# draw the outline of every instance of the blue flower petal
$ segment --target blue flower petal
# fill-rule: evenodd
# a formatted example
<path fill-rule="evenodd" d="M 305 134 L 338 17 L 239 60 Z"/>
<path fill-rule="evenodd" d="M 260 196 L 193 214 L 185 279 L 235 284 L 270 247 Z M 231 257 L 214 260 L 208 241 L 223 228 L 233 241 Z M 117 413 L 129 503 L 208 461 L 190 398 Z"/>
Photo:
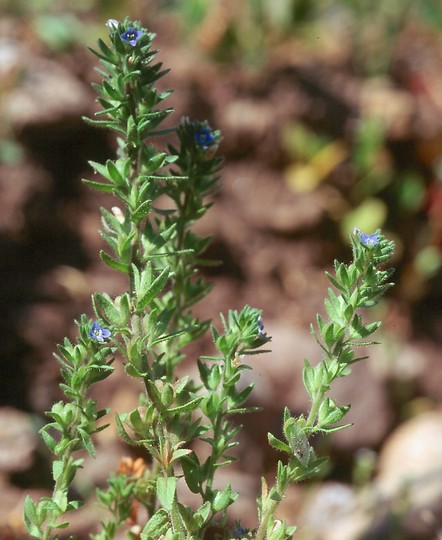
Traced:
<path fill-rule="evenodd" d="M 361 243 L 367 247 L 373 247 L 379 243 L 379 238 L 377 234 L 374 234 L 370 235 L 365 233 L 361 233 L 360 236 Z"/>
<path fill-rule="evenodd" d="M 100 323 L 94 322 L 93 323 L 90 330 L 89 331 L 89 336 L 93 339 L 100 342 L 103 342 L 105 338 L 109 338 L 111 336 L 111 332 L 108 329 L 101 327 Z"/>
<path fill-rule="evenodd" d="M 130 44 L 133 48 L 136 46 L 139 40 L 144 34 L 144 32 L 137 30 L 133 28 L 128 28 L 125 32 L 120 35 L 121 39 L 126 42 Z"/>
<path fill-rule="evenodd" d="M 199 130 L 194 136 L 195 140 L 196 140 L 197 144 L 203 148 L 207 148 L 215 142 L 216 138 L 214 134 L 211 129 L 207 126 L 202 126 Z"/>

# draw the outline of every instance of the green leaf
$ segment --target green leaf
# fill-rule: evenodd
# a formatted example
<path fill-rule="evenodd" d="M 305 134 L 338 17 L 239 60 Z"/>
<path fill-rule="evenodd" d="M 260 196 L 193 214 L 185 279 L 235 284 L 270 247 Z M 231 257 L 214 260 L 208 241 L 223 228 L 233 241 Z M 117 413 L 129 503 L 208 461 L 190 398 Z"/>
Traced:
<path fill-rule="evenodd" d="M 52 464 L 52 473 L 54 481 L 57 481 L 58 477 L 59 478 L 63 471 L 63 461 L 61 460 L 54 460 Z"/>
<path fill-rule="evenodd" d="M 130 269 L 130 265 L 119 261 L 109 256 L 105 251 L 101 250 L 100 250 L 99 254 L 102 261 L 109 267 L 113 269 L 121 272 L 127 275 L 129 274 Z"/>
<path fill-rule="evenodd" d="M 77 510 L 85 504 L 84 501 L 70 501 L 68 502 L 67 511 L 76 510 Z"/>
<path fill-rule="evenodd" d="M 133 211 L 132 216 L 132 220 L 133 220 L 135 224 L 137 224 L 148 215 L 151 209 L 152 200 L 148 200 L 143 202 Z"/>
<path fill-rule="evenodd" d="M 343 314 L 342 297 L 337 297 L 333 290 L 330 288 L 328 289 L 329 295 L 329 299 L 326 298 L 324 301 L 324 305 L 327 313 L 331 321 L 336 323 L 341 324 L 343 320 Z"/>
<path fill-rule="evenodd" d="M 54 453 L 54 450 L 57 444 L 57 441 L 47 432 L 45 428 L 49 426 L 44 426 L 40 431 L 40 433 L 46 445 L 51 452 Z"/>
<path fill-rule="evenodd" d="M 119 91 L 113 88 L 111 84 L 110 84 L 104 79 L 102 82 L 102 87 L 106 94 L 112 99 L 116 101 L 122 101 L 124 98 Z"/>
<path fill-rule="evenodd" d="M 141 418 L 141 417 L 140 413 L 138 409 L 135 409 L 130 412 L 129 417 L 129 421 L 133 430 L 138 434 L 143 434 L 145 431 L 146 426 Z"/>
<path fill-rule="evenodd" d="M 57 508 L 60 513 L 61 514 L 65 513 L 67 508 L 68 501 L 67 496 L 67 488 L 61 491 L 55 491 L 53 497 L 53 502 Z"/>
<path fill-rule="evenodd" d="M 63 521 L 65 522 L 59 523 L 54 525 L 54 529 L 65 529 L 69 526 L 69 522 L 67 521 Z"/>
<path fill-rule="evenodd" d="M 167 511 L 171 511 L 175 498 L 177 479 L 176 477 L 157 477 L 157 496 L 162 505 Z"/>
<path fill-rule="evenodd" d="M 24 511 L 24 520 L 26 528 L 30 535 L 39 539 L 43 538 L 43 534 L 40 528 L 39 524 L 39 520 L 37 514 L 37 509 L 35 504 L 29 495 L 25 498 Z"/>
<path fill-rule="evenodd" d="M 334 345 L 335 341 L 335 328 L 334 324 L 330 322 L 330 323 L 325 323 L 321 331 L 322 336 L 326 345 L 330 348 Z"/>
<path fill-rule="evenodd" d="M 304 358 L 303 381 L 304 385 L 311 399 L 313 399 L 318 387 L 316 386 L 315 375 L 314 369 L 308 360 Z"/>
<path fill-rule="evenodd" d="M 105 57 L 107 61 L 114 63 L 117 63 L 119 59 L 117 55 L 109 48 L 101 38 L 97 39 L 97 43 L 101 51 L 103 56 Z M 97 52 L 95 51 L 91 51 L 95 54 L 97 54 Z"/>
<path fill-rule="evenodd" d="M 194 453 L 193 455 L 185 456 L 181 461 L 182 468 L 187 485 L 192 492 L 196 494 L 200 493 L 200 472 L 201 468 L 198 459 Z"/>
<path fill-rule="evenodd" d="M 125 429 L 121 419 L 117 412 L 116 414 L 115 412 L 115 419 L 118 433 L 122 440 L 128 444 L 132 446 L 137 445 L 137 441 L 134 441 L 127 433 Z"/>
<path fill-rule="evenodd" d="M 360 339 L 365 338 L 373 333 L 381 326 L 381 322 L 377 321 L 370 323 L 366 325 L 363 325 L 360 317 L 358 316 L 353 319 L 350 326 L 349 339 L 351 340 L 356 339 Z"/>
<path fill-rule="evenodd" d="M 108 177 L 108 172 L 106 166 L 97 162 L 93 161 L 88 161 L 89 165 L 98 173 L 105 178 L 109 180 L 111 180 L 112 179 Z"/>
<path fill-rule="evenodd" d="M 342 263 L 338 263 L 338 265 L 336 269 L 336 276 L 339 281 L 343 284 L 346 289 L 351 285 L 350 282 L 349 277 L 346 266 Z"/>
<path fill-rule="evenodd" d="M 197 527 L 200 528 L 205 524 L 206 524 L 209 519 L 211 512 L 211 505 L 209 501 L 207 501 L 195 512 L 194 516 L 193 516 L 196 522 Z"/>
<path fill-rule="evenodd" d="M 129 362 L 125 364 L 124 369 L 126 373 L 130 376 L 134 378 L 145 378 L 149 374 L 145 372 L 141 372 L 136 366 Z"/>
<path fill-rule="evenodd" d="M 178 449 L 173 451 L 170 461 L 171 464 L 172 462 L 182 458 L 183 457 L 187 456 L 192 453 L 192 450 L 188 449 Z"/>
<path fill-rule="evenodd" d="M 279 451 L 281 451 L 291 455 L 291 450 L 289 446 L 280 440 L 275 437 L 270 433 L 268 433 L 268 441 L 271 447 Z"/>
<path fill-rule="evenodd" d="M 173 414 L 180 414 L 189 412 L 195 410 L 203 399 L 205 398 L 202 397 L 198 397 L 180 406 L 174 407 L 167 410 L 167 413 L 172 415 Z"/>
<path fill-rule="evenodd" d="M 322 427 L 317 430 L 326 433 L 330 433 L 335 432 L 340 430 L 345 429 L 352 426 L 353 424 L 351 423 L 333 427 Z"/>
<path fill-rule="evenodd" d="M 318 414 L 318 427 L 330 426 L 338 422 L 347 414 L 350 409 L 350 405 L 339 407 L 336 404 L 331 398 L 326 398 L 321 405 Z"/>
<path fill-rule="evenodd" d="M 141 534 L 141 540 L 156 540 L 167 532 L 169 528 L 169 521 L 168 512 L 164 508 L 160 508 L 149 520 L 145 526 Z"/>
<path fill-rule="evenodd" d="M 238 494 L 232 491 L 230 484 L 228 484 L 226 488 L 222 491 L 218 491 L 215 496 L 212 502 L 212 507 L 215 512 L 219 512 L 225 509 L 237 499 Z"/>
<path fill-rule="evenodd" d="M 169 155 L 164 152 L 158 152 L 160 153 L 156 154 L 150 158 L 148 162 L 144 165 L 143 170 L 143 172 L 147 175 L 154 173 L 158 169 L 163 166 L 166 161 L 167 155 Z"/>
<path fill-rule="evenodd" d="M 126 180 L 122 175 L 116 166 L 113 161 L 109 160 L 106 163 L 107 175 L 106 177 L 113 181 L 116 185 L 124 185 L 126 182 Z"/>
<path fill-rule="evenodd" d="M 92 295 L 93 306 L 97 317 L 103 319 L 107 323 L 118 327 L 123 326 L 125 321 L 123 321 L 118 309 L 115 307 L 114 303 L 107 293 L 96 293 Z"/>
<path fill-rule="evenodd" d="M 120 134 L 125 135 L 126 131 L 120 126 L 119 122 L 110 120 L 96 120 L 83 116 L 82 117 L 83 121 L 88 124 L 93 126 L 106 128 L 111 129 L 112 129 Z"/>
<path fill-rule="evenodd" d="M 89 433 L 82 428 L 77 426 L 77 430 L 83 443 L 85 448 L 90 455 L 94 458 L 96 457 L 96 452 L 91 438 L 89 434 Z"/>
<path fill-rule="evenodd" d="M 107 193 L 111 193 L 115 190 L 115 186 L 113 184 L 109 184 L 101 182 L 93 181 L 86 179 L 82 179 L 82 182 L 89 187 L 98 191 Z"/>
<path fill-rule="evenodd" d="M 145 293 L 141 296 L 143 297 L 137 299 L 137 310 L 143 311 L 165 286 L 169 278 L 170 272 L 167 266 L 152 282 Z"/>

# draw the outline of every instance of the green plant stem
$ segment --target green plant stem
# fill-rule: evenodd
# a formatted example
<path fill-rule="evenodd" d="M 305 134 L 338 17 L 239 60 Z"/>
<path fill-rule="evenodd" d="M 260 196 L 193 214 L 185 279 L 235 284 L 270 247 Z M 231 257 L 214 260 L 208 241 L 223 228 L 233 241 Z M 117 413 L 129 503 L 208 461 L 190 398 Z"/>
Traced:
<path fill-rule="evenodd" d="M 281 501 L 288 486 L 289 482 L 287 481 L 282 483 L 278 487 L 278 480 L 276 489 L 275 487 L 276 492 L 275 496 L 271 498 L 271 490 L 267 495 L 264 505 L 263 511 L 260 523 L 254 539 L 255 540 L 264 540 L 266 536 L 269 521 L 272 517 L 276 511 L 278 506 Z"/>
<path fill-rule="evenodd" d="M 273 499 L 267 507 L 262 517 L 260 524 L 256 533 L 255 540 L 264 540 L 265 538 L 269 520 L 273 515 L 276 510 L 279 503 Z"/>
<path fill-rule="evenodd" d="M 174 331 L 178 330 L 180 317 L 186 307 L 186 302 L 184 296 L 184 289 L 183 276 L 185 269 L 185 264 L 184 262 L 186 255 L 177 254 L 175 258 L 176 275 L 174 283 L 175 312 L 172 321 L 172 330 Z M 193 191 L 194 175 L 192 171 L 189 174 L 188 187 L 185 192 L 183 203 L 178 205 L 179 216 L 177 222 L 177 240 L 175 248 L 178 252 L 184 249 L 184 241 L 188 219 L 188 210 Z"/>
<path fill-rule="evenodd" d="M 69 484 L 66 477 L 67 472 L 70 467 L 75 465 L 72 462 L 72 455 L 74 451 L 74 445 L 70 445 L 64 453 L 62 460 L 62 471 L 55 483 L 52 498 L 57 500 L 59 495 L 68 490 Z M 74 417 L 69 427 L 68 434 L 69 440 L 73 440 L 75 437 L 75 428 L 77 425 L 81 412 L 83 409 L 88 386 L 86 380 L 84 380 L 78 392 L 80 398 L 75 405 L 77 405 Z M 55 515 L 55 511 L 51 511 L 45 522 L 49 522 L 49 526 L 44 529 L 43 540 L 50 540 L 54 523 L 54 519 L 58 519 L 59 515 Z"/>
<path fill-rule="evenodd" d="M 217 448 L 222 432 L 222 423 L 225 413 L 223 409 L 219 410 L 215 422 L 212 422 L 213 436 L 212 454 L 210 457 L 210 471 L 206 483 L 206 487 L 204 495 L 205 499 L 210 491 L 211 492 L 215 474 L 217 461 L 222 454 L 222 451 L 215 452 L 215 448 Z M 228 356 L 226 356 L 220 381 L 216 390 L 220 401 L 223 399 L 225 390 L 224 385 L 225 385 L 226 377 L 227 367 L 231 365 L 232 359 Z"/>
<path fill-rule="evenodd" d="M 62 460 L 63 466 L 62 464 L 63 471 L 55 483 L 53 491 L 52 499 L 57 499 L 59 494 L 60 494 L 67 490 L 68 486 L 65 477 L 66 472 L 69 465 L 71 461 L 72 453 L 71 447 L 69 448 L 64 455 Z M 51 525 L 45 528 L 42 540 L 50 540 L 52 537 L 53 525 L 55 525 L 54 520 L 60 516 L 55 516 L 53 511 L 46 519 Z"/>
<path fill-rule="evenodd" d="M 322 403 L 327 390 L 322 389 L 317 392 L 313 401 L 306 423 L 306 427 L 312 429 L 317 417 L 320 407 Z"/>
<path fill-rule="evenodd" d="M 215 452 L 215 448 L 217 448 L 221 433 L 221 426 L 224 414 L 221 410 L 216 419 L 215 423 L 212 424 L 213 428 L 213 439 L 212 454 L 209 459 L 210 459 L 210 467 L 203 497 L 205 500 L 212 489 L 216 467 L 216 463 L 220 456 L 219 452 Z"/>

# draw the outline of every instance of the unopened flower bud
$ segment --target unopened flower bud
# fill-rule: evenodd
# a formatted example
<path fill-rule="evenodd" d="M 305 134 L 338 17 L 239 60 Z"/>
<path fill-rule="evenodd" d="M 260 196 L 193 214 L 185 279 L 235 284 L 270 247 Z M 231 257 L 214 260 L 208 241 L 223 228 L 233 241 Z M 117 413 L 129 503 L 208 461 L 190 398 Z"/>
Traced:
<path fill-rule="evenodd" d="M 111 30 L 117 30 L 118 28 L 118 24 L 119 24 L 117 20 L 115 19 L 110 19 L 106 22 L 106 26 Z"/>
<path fill-rule="evenodd" d="M 124 223 L 125 217 L 124 219 L 124 215 L 122 211 L 119 207 L 115 206 L 114 205 L 111 209 L 112 213 L 121 224 Z"/>

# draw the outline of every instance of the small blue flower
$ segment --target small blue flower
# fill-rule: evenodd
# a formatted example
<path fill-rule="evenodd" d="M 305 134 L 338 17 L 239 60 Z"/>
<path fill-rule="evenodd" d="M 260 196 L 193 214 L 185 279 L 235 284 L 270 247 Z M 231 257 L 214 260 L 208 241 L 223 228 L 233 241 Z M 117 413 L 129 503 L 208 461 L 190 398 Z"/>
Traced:
<path fill-rule="evenodd" d="M 89 336 L 93 339 L 94 339 L 100 342 L 104 342 L 104 339 L 108 338 L 112 335 L 111 334 L 110 330 L 107 329 L 102 327 L 99 323 L 95 322 L 93 322 L 92 326 L 89 332 Z"/>
<path fill-rule="evenodd" d="M 258 328 L 258 333 L 259 337 L 263 339 L 267 339 L 267 335 L 264 331 L 264 326 L 261 315 L 260 317 L 259 315 L 257 322 Z"/>
<path fill-rule="evenodd" d="M 138 40 L 144 35 L 144 32 L 133 28 L 128 28 L 125 32 L 120 35 L 120 36 L 122 40 L 127 42 L 128 43 L 134 48 L 137 44 Z"/>
<path fill-rule="evenodd" d="M 379 237 L 376 233 L 371 235 L 364 233 L 360 233 L 360 239 L 362 244 L 369 248 L 373 247 L 379 243 Z"/>
<path fill-rule="evenodd" d="M 249 531 L 243 527 L 242 526 L 238 526 L 233 532 L 233 538 L 237 540 L 240 539 L 245 538 L 247 535 Z"/>
<path fill-rule="evenodd" d="M 216 140 L 216 138 L 210 127 L 206 126 L 202 126 L 199 130 L 194 136 L 195 139 L 198 145 L 205 149 L 212 145 Z"/>

